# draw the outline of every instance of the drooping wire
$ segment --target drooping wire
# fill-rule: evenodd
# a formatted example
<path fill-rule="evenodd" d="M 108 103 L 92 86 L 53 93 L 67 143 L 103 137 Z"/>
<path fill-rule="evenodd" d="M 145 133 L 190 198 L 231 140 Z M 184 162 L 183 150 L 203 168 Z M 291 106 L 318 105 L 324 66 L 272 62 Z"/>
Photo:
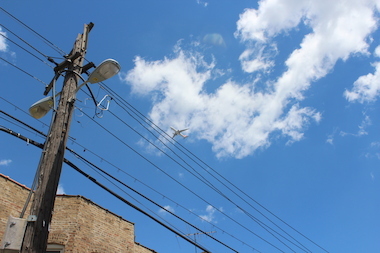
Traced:
<path fill-rule="evenodd" d="M 217 189 L 208 183 L 205 183 L 203 180 L 203 182 L 211 187 L 215 190 L 218 191 Z M 41 37 L 42 37 L 41 35 L 37 33 L 32 29 L 30 27 L 26 26 L 27 27 L 37 34 Z M 13 17 L 14 17 L 3 9 L 2 8 L 0 8 L 8 14 L 12 16 Z M 17 19 L 15 20 L 17 20 L 24 25 L 26 25 Z M 4 37 L 8 39 L 8 38 L 3 35 Z M 30 53 L 30 52 L 23 48 L 25 50 Z M 16 43 L 12 41 L 14 43 L 17 45 Z M 34 55 L 36 57 L 39 59 L 38 57 Z M 45 63 L 47 62 L 42 61 Z M 21 45 L 20 47 L 22 48 Z M 39 52 L 38 49 L 37 51 Z M 43 55 L 45 56 L 44 53 Z M 201 178 L 200 180 L 202 181 Z M 14 34 L 13 32 L 12 34 Z M 30 45 L 29 43 L 28 45 Z M 33 46 L 32 48 L 34 48 Z M 219 192 L 220 194 L 220 191 Z"/>
<path fill-rule="evenodd" d="M 247 212 L 243 210 L 246 214 L 247 214 Z M 239 205 L 238 208 L 240 209 Z M 252 216 L 248 216 L 251 217 L 252 219 Z M 290 242 L 293 244 L 295 243 Z M 277 231 L 276 233 L 278 234 Z M 285 245 L 288 247 L 286 244 Z M 298 247 L 297 244 L 296 246 Z M 279 241 L 281 241 L 280 239 Z M 217 208 L 217 210 L 218 210 L 218 209 Z M 255 218 L 254 217 L 254 219 L 255 219 Z M 261 221 L 261 223 L 262 223 L 262 222 Z M 264 229 L 265 229 L 265 228 L 264 227 Z M 280 234 L 280 236 L 281 236 L 281 235 Z M 283 237 L 283 236 L 282 235 L 282 237 Z M 278 238 L 277 237 L 277 239 L 278 239 Z M 286 239 L 286 238 L 285 237 L 285 239 Z"/>
<path fill-rule="evenodd" d="M 22 72 L 26 74 L 36 80 L 40 82 L 45 85 L 46 88 L 49 85 L 47 84 L 41 80 L 31 74 L 17 66 L 3 58 L 3 57 L 0 56 L 0 59 L 4 61 L 10 65 L 16 68 Z"/>
<path fill-rule="evenodd" d="M 306 252 L 311 252 L 304 245 L 289 234 L 271 220 L 256 208 L 249 203 L 226 185 L 214 176 L 201 165 L 193 159 L 187 155 L 189 158 L 203 169 L 236 195 L 262 215 L 296 242 L 301 245 L 301 247 L 279 233 L 258 219 L 238 205 L 224 194 L 218 189 L 202 176 L 201 177 L 208 182 L 206 184 L 202 179 L 201 181 L 203 182 L 233 204 L 240 210 L 259 225 L 261 227 L 280 242 L 293 251 L 287 244 L 275 235 L 276 234 L 283 238 L 295 246 Z M 134 119 L 138 122 L 158 140 L 167 148 L 170 150 L 178 157 L 183 161 L 179 156 L 158 137 L 151 131 L 146 127 L 137 119 L 133 116 L 118 103 L 116 98 L 114 99 L 119 106 L 123 109 Z M 145 137 L 138 133 L 141 137 L 147 141 L 152 145 L 158 149 L 163 153 L 167 155 L 167 153 L 159 148 Z M 167 138 L 165 135 L 159 134 L 163 137 L 169 142 L 175 145 L 171 142 L 172 138 Z M 136 130 L 131 127 L 118 117 L 117 118 L 131 129 L 136 132 Z M 186 162 L 185 163 L 189 166 L 195 171 L 197 171 Z M 186 155 L 181 149 L 178 149 L 182 152 Z M 275 234 L 271 233 L 272 230 Z"/>
<path fill-rule="evenodd" d="M 0 9 L 16 20 L 23 25 L 36 34 L 45 41 L 56 48 L 59 49 L 60 52 L 66 54 L 60 49 L 52 43 L 38 33 L 34 30 L 32 29 L 24 23 L 2 8 L 0 6 Z M 220 175 L 218 174 L 220 176 L 236 188 L 240 191 L 242 191 L 241 190 Z M 264 208 L 263 206 L 262 206 L 254 200 L 243 192 L 242 193 L 247 196 L 252 200 Z M 274 213 L 269 212 L 281 221 L 283 222 L 283 221 L 273 214 Z M 193 155 L 202 162 L 204 162 L 201 160 L 196 156 L 190 152 Z M 308 239 L 315 244 L 313 241 L 312 241 L 308 238 L 304 236 L 307 240 Z M 285 224 L 291 227 L 292 228 L 291 226 L 284 222 L 284 224 Z M 300 233 L 300 232 L 296 230 L 293 228 L 296 232 Z M 184 148 L 179 142 L 178 144 Z M 211 170 L 212 168 L 210 167 L 206 164 Z M 267 211 L 269 211 L 270 210 L 264 209 Z M 163 132 L 161 128 L 160 130 Z M 154 124 L 153 122 L 150 123 Z M 316 244 L 318 247 L 319 245 Z M 34 78 L 33 75 L 32 77 Z M 187 148 L 186 150 L 188 151 Z"/>
<path fill-rule="evenodd" d="M 42 59 L 37 56 L 31 52 L 29 51 L 25 48 L 18 44 L 17 43 L 6 36 L 0 33 L 0 35 L 6 39 L 7 40 L 11 42 L 20 48 L 34 57 L 50 67 L 53 68 L 53 66 L 52 66 L 48 63 L 46 62 Z"/>
<path fill-rule="evenodd" d="M 159 170 L 171 179 L 188 191 L 212 207 L 220 213 L 222 214 L 243 228 L 263 241 L 275 248 L 281 252 L 285 252 L 279 248 L 250 229 L 234 219 L 228 215 L 217 208 L 198 194 L 177 180 L 166 172 L 161 168 L 145 157 L 135 149 L 126 143 L 113 133 L 109 130 L 96 121 L 86 113 L 82 110 L 81 111 L 84 115 L 90 119 L 105 131 L 107 132 L 120 142 L 131 150 L 146 161 Z"/>
<path fill-rule="evenodd" d="M 50 67 L 54 69 L 54 67 L 47 62 L 40 58 L 34 54 L 32 53 L 28 50 L 6 36 L 1 33 L 0 34 L 0 35 L 14 44 L 25 51 L 39 60 Z M 37 49 L 20 37 L 4 26 L 5 25 L 0 24 L 0 26 L 1 26 L 11 33 L 26 44 L 42 55 L 47 59 L 50 58 L 47 56 Z"/>
<path fill-rule="evenodd" d="M 248 197 L 254 201 L 251 197 L 247 195 Z M 178 144 L 184 148 L 179 142 Z M 4 12 L 5 10 L 4 9 L 0 7 Z M 238 189 L 235 185 L 232 184 L 232 185 Z M 199 158 L 195 156 L 198 160 Z M 309 238 L 306 239 L 308 239 L 312 242 Z M 223 178 L 222 176 L 218 174 L 220 176 Z M 274 217 L 279 218 L 277 216 Z M 287 223 L 284 224 L 289 225 Z M 228 180 L 226 181 L 229 182 L 231 184 Z M 239 191 L 241 191 L 240 188 Z M 269 211 L 266 209 L 265 209 L 265 210 Z M 282 221 L 281 218 L 280 221 Z M 10 15 L 9 12 L 8 14 Z M 23 24 L 22 21 L 21 23 Z M 161 129 L 160 130 L 163 132 Z M 166 134 L 165 131 L 164 133 Z M 185 149 L 188 151 L 186 148 Z M 192 154 L 190 151 L 189 152 Z M 261 204 L 260 206 L 262 207 Z M 272 214 L 271 211 L 270 213 Z M 315 244 L 314 241 L 313 243 Z M 34 31 L 33 29 L 32 31 Z M 317 246 L 319 246 L 318 244 Z M 12 16 L 12 15 L 11 14 L 11 16 Z M 28 28 L 29 28 L 29 27 L 28 26 Z M 4 60 L 4 59 L 3 58 L 3 60 Z M 33 76 L 32 75 L 32 77 L 33 77 Z M 156 125 L 156 127 L 157 127 L 157 126 Z M 200 161 L 201 161 L 201 160 L 200 159 Z M 203 162 L 203 161 L 202 160 L 202 162 Z M 212 168 L 211 167 L 211 169 L 212 169 Z M 217 172 L 216 171 L 216 173 L 217 173 Z M 245 193 L 245 195 L 246 195 L 246 194 Z M 255 200 L 255 202 L 256 202 L 256 201 Z M 263 208 L 264 208 L 264 207 L 263 206 Z M 297 230 L 297 232 L 298 232 L 298 231 Z M 302 234 L 301 233 L 301 235 L 302 235 Z M 306 237 L 305 236 L 305 238 L 306 238 Z M 322 249 L 323 249 L 323 248 L 322 247 Z"/>
<path fill-rule="evenodd" d="M 41 39 L 54 50 L 58 52 L 60 54 L 64 56 L 65 55 L 67 55 L 64 51 L 47 39 L 43 36 L 27 25 L 10 13 L 3 8 L 1 6 L 0 9 L 1 10 L 8 15 L 21 24 L 36 35 Z"/>
<path fill-rule="evenodd" d="M 162 196 L 188 212 L 196 216 L 200 219 L 210 224 L 224 233 L 246 245 L 256 251 L 259 251 L 245 242 L 241 241 L 240 239 L 217 226 L 218 225 L 212 224 L 207 220 L 181 205 L 168 197 L 149 186 L 131 175 L 125 171 L 106 160 L 105 158 L 101 157 L 82 145 L 77 142 L 73 140 L 74 143 L 83 148 L 102 160 L 106 162 L 115 168 L 119 171 L 121 171 L 136 181 L 137 181 L 142 184 L 146 187 Z M 2 111 L 0 111 L 1 113 L 23 125 L 43 136 L 46 137 L 46 134 L 21 121 L 9 114 Z M 98 167 L 72 150 L 72 149 L 67 148 L 67 150 L 74 154 L 74 156 L 75 156 L 97 169 Z M 110 178 L 111 177 L 115 180 L 124 185 L 124 183 L 118 180 L 114 177 L 111 174 Z M 16 124 L 2 117 L 0 117 L 0 118 L 5 119 L 4 120 L 16 125 Z M 100 169 L 102 173 L 106 173 L 107 176 L 109 174 L 103 170 Z M 26 129 L 22 127 L 23 129 L 32 133 L 31 131 Z M 15 106 L 19 109 L 25 113 L 22 109 Z M 13 105 L 13 104 L 6 100 L 5 101 L 7 102 Z"/>
<path fill-rule="evenodd" d="M 145 137 L 119 117 L 111 111 L 108 111 L 120 121 L 131 129 L 157 149 L 179 165 L 202 182 L 204 183 L 216 192 L 233 204 L 240 210 L 276 239 L 287 247 L 294 252 L 294 250 L 288 245 L 283 241 L 274 234 L 276 234 L 283 238 L 295 246 L 306 252 L 312 252 L 305 247 L 305 246 L 290 235 L 285 231 L 279 228 L 284 232 L 303 247 L 303 248 L 289 240 L 289 239 L 285 237 L 248 212 L 238 205 L 218 189 L 209 181 L 205 178 L 199 173 L 190 165 L 185 161 L 173 150 L 169 147 L 153 133 L 143 125 L 143 127 L 147 129 L 154 136 L 167 148 L 172 151 L 172 152 L 203 179 L 200 178 L 177 161 L 166 153 L 166 152 L 153 143 Z M 270 219 L 258 210 L 252 206 L 255 210 L 268 219 Z M 216 179 L 226 187 L 237 195 L 237 194 L 222 182 Z M 274 222 L 270 220 L 272 223 L 278 227 Z M 129 116 L 133 117 L 132 115 Z M 274 233 L 270 232 L 273 231 Z"/>
<path fill-rule="evenodd" d="M 88 174 L 81 170 L 71 162 L 65 158 L 64 157 L 64 162 L 91 181 L 99 186 L 103 189 L 110 193 L 126 204 L 150 218 L 171 231 L 197 247 L 208 253 L 212 253 L 206 249 L 198 243 L 194 242 L 172 228 L 165 224 L 160 221 L 140 208 L 123 198 L 119 195 L 109 189 L 102 184 L 99 183 L 96 179 L 92 177 Z M 1 126 L 0 125 L 0 130 L 8 133 L 13 135 L 14 136 L 24 140 L 27 139 L 27 138 L 19 134 L 16 134 L 12 131 Z M 35 146 L 41 148 L 43 147 L 43 144 L 36 142 L 33 140 L 29 141 Z"/>
<path fill-rule="evenodd" d="M 129 194 L 119 186 L 117 185 L 108 178 L 106 176 L 110 177 L 115 180 L 111 175 L 109 176 L 105 174 L 100 170 L 99 171 L 100 168 L 87 161 L 87 160 L 82 157 L 77 157 L 80 161 L 90 168 L 95 172 L 105 179 L 107 181 L 117 188 L 136 202 L 155 215 L 158 216 L 156 213 L 145 205 Z M 175 229 L 183 234 L 183 231 L 182 231 L 178 228 L 162 217 L 158 217 L 161 219 L 174 229 Z M 75 168 L 73 167 L 76 171 L 84 175 L 82 170 L 80 170 L 76 165 Z M 93 178 L 87 174 L 86 177 Z M 191 224 L 193 226 L 198 230 L 198 228 Z M 75 151 L 73 154 L 77 154 Z M 70 164 L 68 165 L 72 167 Z M 145 197 L 145 196 L 141 194 L 141 195 Z M 125 186 L 128 188 L 126 185 Z"/>
<path fill-rule="evenodd" d="M 4 99 L 6 102 L 10 103 L 10 102 Z M 13 105 L 12 102 L 11 104 Z M 25 113 L 27 114 L 26 111 Z M 3 98 L 2 97 L 2 99 L 3 99 Z M 103 158 L 102 157 L 102 159 L 103 159 Z M 166 198 L 167 198 L 167 197 L 166 196 Z M 215 208 L 215 207 L 214 206 L 214 208 Z M 244 244 L 245 244 L 245 243 L 244 242 Z"/>
<path fill-rule="evenodd" d="M 202 230 L 185 220 L 159 204 L 147 197 L 118 179 L 99 167 L 89 161 L 81 156 L 79 154 L 72 150 L 69 151 L 72 153 L 81 160 L 98 171 L 122 185 L 137 194 L 141 197 L 147 200 L 151 203 L 164 210 L 170 214 L 188 225 L 189 225 L 215 241 L 235 252 L 239 252 L 222 242 L 206 233 L 206 232 Z M 126 192 L 119 187 L 114 184 L 117 187 L 125 193 L 127 194 Z M 129 195 L 132 199 L 133 197 Z M 137 201 L 136 198 L 135 201 Z M 110 182 L 108 179 L 107 180 Z"/>
<path fill-rule="evenodd" d="M 316 246 L 323 250 L 323 251 L 328 252 L 328 251 L 305 235 L 296 229 L 269 210 L 262 205 L 238 187 L 223 176 L 197 156 L 185 147 L 180 143 L 174 140 L 174 142 L 196 159 L 199 161 L 221 178 L 236 189 L 245 196 L 258 205 L 270 214 L 276 218 L 284 224 Z M 144 116 L 141 112 L 129 103 L 105 84 L 101 82 L 101 88 L 103 88 L 109 93 L 121 100 L 126 107 L 128 108 L 144 122 L 146 123 L 148 122 L 153 129 L 165 138 L 166 136 L 172 139 L 168 134 L 148 118 Z M 218 179 L 215 176 L 211 175 L 209 171 L 200 165 L 196 162 L 199 166 L 221 183 L 236 195 L 262 215 L 278 228 L 285 233 L 291 238 L 298 243 L 307 250 L 310 251 L 306 247 L 287 232 L 280 227 L 269 218 L 246 201 L 246 200 L 242 199 L 242 196 L 231 189 Z M 175 145 L 182 152 L 191 159 L 189 156 Z"/>

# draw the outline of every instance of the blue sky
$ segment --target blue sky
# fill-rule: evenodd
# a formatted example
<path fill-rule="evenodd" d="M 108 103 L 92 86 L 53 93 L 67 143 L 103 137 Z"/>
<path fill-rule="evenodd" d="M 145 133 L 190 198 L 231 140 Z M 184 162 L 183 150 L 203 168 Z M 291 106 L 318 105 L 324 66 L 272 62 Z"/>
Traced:
<path fill-rule="evenodd" d="M 379 0 L 309 1 L 304 0 L 220 1 L 183 0 L 179 1 L 95 1 L 35 1 L 2 1 L 1 7 L 52 43 L 52 47 L 4 11 L 0 11 L 0 57 L 1 110 L 46 133 L 51 119 L 51 112 L 39 121 L 26 114 L 30 105 L 43 97 L 44 85 L 53 78 L 54 72 L 42 54 L 53 57 L 59 63 L 63 59 L 56 47 L 68 53 L 71 49 L 77 34 L 83 32 L 83 25 L 93 21 L 95 25 L 89 36 L 86 59 L 97 64 L 108 58 L 116 59 L 122 67 L 120 74 L 104 82 L 111 91 L 94 84 L 90 86 L 98 101 L 108 95 L 104 101 L 111 97 L 109 111 L 96 110 L 88 94 L 79 91 L 67 145 L 85 158 L 203 231 L 215 231 L 212 236 L 239 252 L 380 252 L 379 196 L 380 128 L 379 96 L 380 92 Z M 60 182 L 60 192 L 84 196 L 126 219 L 135 223 L 136 241 L 159 252 L 195 252 L 193 246 L 102 190 L 68 166 L 64 164 Z M 40 156 L 40 150 L 5 133 L 0 133 L 0 172 L 30 187 Z M 186 234 L 212 252 L 233 252 L 205 235 L 195 235 L 198 231 L 126 189 L 116 187 L 67 151 L 66 158 L 110 188 L 155 217 L 162 218 L 182 234 Z M 2 114 L 0 124 L 40 143 L 44 138 Z M 187 139 L 177 138 L 174 142 L 147 131 L 152 124 L 171 135 L 170 126 L 189 129 Z M 150 120 L 140 121 L 133 108 Z M 63 77 L 57 81 L 57 90 L 61 90 Z"/>

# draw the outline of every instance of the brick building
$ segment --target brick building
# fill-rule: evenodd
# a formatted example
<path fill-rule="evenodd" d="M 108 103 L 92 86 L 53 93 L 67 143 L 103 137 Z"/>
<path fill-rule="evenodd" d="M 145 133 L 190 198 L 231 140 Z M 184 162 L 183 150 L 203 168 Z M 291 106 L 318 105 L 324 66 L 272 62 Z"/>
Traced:
<path fill-rule="evenodd" d="M 48 245 L 48 252 L 71 253 L 77 252 L 90 253 L 116 252 L 135 253 L 150 253 L 156 252 L 134 241 L 134 224 L 107 210 L 88 199 L 81 196 L 65 195 L 57 195 L 49 234 Z M 9 216 L 19 217 L 28 195 L 30 189 L 0 173 L 0 245 L 4 234 L 7 222 Z M 30 213 L 27 210 L 26 214 Z"/>

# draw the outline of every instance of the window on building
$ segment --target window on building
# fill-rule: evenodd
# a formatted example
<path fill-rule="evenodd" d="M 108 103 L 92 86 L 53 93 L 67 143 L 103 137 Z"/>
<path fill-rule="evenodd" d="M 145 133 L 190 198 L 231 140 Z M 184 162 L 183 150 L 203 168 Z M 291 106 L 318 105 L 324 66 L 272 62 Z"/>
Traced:
<path fill-rule="evenodd" d="M 49 244 L 47 245 L 47 249 L 46 253 L 64 253 L 64 247 L 63 245 L 55 244 Z"/>

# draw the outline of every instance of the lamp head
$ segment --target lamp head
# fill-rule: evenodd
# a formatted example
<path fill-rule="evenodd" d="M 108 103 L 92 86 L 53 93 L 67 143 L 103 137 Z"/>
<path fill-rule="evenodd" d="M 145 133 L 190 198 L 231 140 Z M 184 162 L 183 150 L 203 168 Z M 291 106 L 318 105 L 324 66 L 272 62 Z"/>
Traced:
<path fill-rule="evenodd" d="M 49 96 L 51 97 L 46 97 L 40 100 L 35 103 L 29 108 L 29 112 L 33 118 L 39 119 L 46 115 L 53 106 L 54 102 L 53 101 L 53 97 Z"/>
<path fill-rule="evenodd" d="M 89 75 L 88 82 L 92 84 L 101 82 L 112 77 L 117 74 L 120 70 L 121 68 L 118 62 L 112 59 L 108 59 L 104 61 Z"/>

